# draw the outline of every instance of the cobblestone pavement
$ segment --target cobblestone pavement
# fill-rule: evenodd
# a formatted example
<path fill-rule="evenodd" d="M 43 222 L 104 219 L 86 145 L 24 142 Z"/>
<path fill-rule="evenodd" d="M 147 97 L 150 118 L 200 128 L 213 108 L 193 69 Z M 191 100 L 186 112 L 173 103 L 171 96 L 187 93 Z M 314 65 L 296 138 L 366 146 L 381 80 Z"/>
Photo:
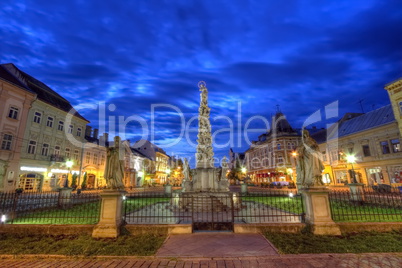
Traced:
<path fill-rule="evenodd" d="M 397 268 L 402 267 L 402 254 L 380 254 L 373 253 L 369 254 L 311 254 L 258 257 L 222 258 L 188 258 L 176 259 L 172 258 L 168 259 L 162 258 L 130 258 L 102 257 L 94 259 L 71 259 L 50 257 L 48 258 L 40 258 L 31 256 L 12 260 L 12 256 L 4 256 L 0 261 L 0 267 L 6 268 L 11 267 L 29 267 L 48 268 L 55 267 L 59 268 L 70 267 L 83 268 L 106 267 L 114 268 L 143 267 L 201 267 L 199 268 L 208 267 L 231 267 L 235 268 L 240 267 L 269 267 L 282 268 L 289 267 L 304 268 L 315 267 L 336 268 L 341 267 L 364 268 L 368 267 L 385 268 Z"/>

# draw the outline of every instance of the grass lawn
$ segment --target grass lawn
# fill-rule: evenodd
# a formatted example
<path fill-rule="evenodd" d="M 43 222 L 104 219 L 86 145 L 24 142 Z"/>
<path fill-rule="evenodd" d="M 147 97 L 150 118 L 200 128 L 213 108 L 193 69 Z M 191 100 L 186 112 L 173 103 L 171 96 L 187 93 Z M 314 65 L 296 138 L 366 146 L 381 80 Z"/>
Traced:
<path fill-rule="evenodd" d="M 274 244 L 281 254 L 296 254 L 319 253 L 359 253 L 402 252 L 402 231 L 395 231 L 386 233 L 368 232 L 356 233 L 339 236 L 317 236 L 309 233 L 299 234 L 292 234 L 280 233 L 264 232 L 265 237 Z"/>
<path fill-rule="evenodd" d="M 95 224 L 99 221 L 100 207 L 100 201 L 94 202 L 72 206 L 66 209 L 56 208 L 34 212 L 27 212 L 13 220 L 13 224 Z"/>
<path fill-rule="evenodd" d="M 115 239 L 94 239 L 88 235 L 66 236 L 52 236 L 36 235 L 30 236 L 26 235 L 4 234 L 0 234 L 0 254 L 53 254 L 73 256 L 95 256 L 99 255 L 122 256 L 147 256 L 154 255 L 166 238 L 166 236 L 153 234 L 133 235 L 123 235 Z"/>
<path fill-rule="evenodd" d="M 367 205 L 369 204 L 361 205 L 353 205 L 347 202 L 333 201 L 331 203 L 331 209 L 333 216 L 333 220 L 339 222 L 395 222 L 402 221 L 402 209 L 394 208 L 381 207 L 380 205 Z"/>
<path fill-rule="evenodd" d="M 171 198 L 169 197 L 135 197 L 133 198 L 129 198 L 124 201 L 124 211 L 127 213 L 137 210 L 150 205 L 162 202 L 169 202 Z"/>
<path fill-rule="evenodd" d="M 251 201 L 262 204 L 282 210 L 297 214 L 299 214 L 303 213 L 303 209 L 300 196 L 291 197 L 285 196 L 248 196 L 246 197 L 242 197 L 243 202 L 244 201 Z"/>

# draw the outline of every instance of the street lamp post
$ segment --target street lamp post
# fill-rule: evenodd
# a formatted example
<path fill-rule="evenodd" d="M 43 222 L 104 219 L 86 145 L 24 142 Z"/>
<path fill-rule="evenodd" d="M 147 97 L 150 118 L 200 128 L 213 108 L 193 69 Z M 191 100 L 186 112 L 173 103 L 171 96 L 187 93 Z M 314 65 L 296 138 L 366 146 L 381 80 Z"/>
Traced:
<path fill-rule="evenodd" d="M 354 155 L 347 155 L 346 160 L 347 158 L 347 162 L 351 164 L 352 168 L 352 173 L 353 183 L 357 183 L 356 177 L 353 164 L 354 162 L 355 164 L 356 158 Z"/>
<path fill-rule="evenodd" d="M 167 184 L 169 184 L 171 170 L 168 168 L 167 170 L 166 168 L 167 178 Z"/>

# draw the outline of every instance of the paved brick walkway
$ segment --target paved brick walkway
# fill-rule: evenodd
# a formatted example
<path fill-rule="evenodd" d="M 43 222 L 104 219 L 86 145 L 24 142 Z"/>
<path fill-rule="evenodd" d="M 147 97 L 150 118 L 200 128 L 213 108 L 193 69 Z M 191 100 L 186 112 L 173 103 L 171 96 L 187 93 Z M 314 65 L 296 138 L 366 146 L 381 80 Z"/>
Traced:
<path fill-rule="evenodd" d="M 207 233 L 184 235 L 173 235 L 168 238 L 154 257 L 99 257 L 90 259 L 70 258 L 59 256 L 20 256 L 16 259 L 12 256 L 0 256 L 0 268 L 14 267 L 19 268 L 33 267 L 42 268 L 61 268 L 66 267 L 85 268 L 106 267 L 110 268 L 149 267 L 196 267 L 200 268 L 213 267 L 217 268 L 224 267 L 268 267 L 283 268 L 287 267 L 304 268 L 336 268 L 340 267 L 361 268 L 402 268 L 402 253 L 392 253 L 348 254 L 311 254 L 289 255 L 279 255 L 276 249 L 260 234 Z"/>
<path fill-rule="evenodd" d="M 223 267 L 265 267 L 286 268 L 290 267 L 301 268 L 319 267 L 332 268 L 346 267 L 355 268 L 397 268 L 402 267 L 402 254 L 315 254 L 313 255 L 307 254 L 301 255 L 289 255 L 279 256 L 257 257 L 223 258 L 197 258 L 185 259 L 144 258 L 146 259 L 133 258 L 117 259 L 119 258 L 99 259 L 4 259 L 0 260 L 0 267 L 5 268 L 11 267 L 20 268 L 32 267 L 39 268 L 49 268 L 53 267 L 62 268 L 68 267 L 81 268 L 93 268 L 97 267 L 118 268 L 141 267 L 141 268 L 152 267 L 182 267 L 186 268 L 195 267 L 201 268 L 212 267 L 218 268 Z"/>

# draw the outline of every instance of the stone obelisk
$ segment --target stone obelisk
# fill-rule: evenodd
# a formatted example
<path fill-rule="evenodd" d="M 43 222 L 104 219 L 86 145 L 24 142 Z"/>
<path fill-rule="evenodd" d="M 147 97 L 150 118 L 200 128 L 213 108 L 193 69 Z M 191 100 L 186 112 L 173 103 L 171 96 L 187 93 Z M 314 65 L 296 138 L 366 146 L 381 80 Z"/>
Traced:
<path fill-rule="evenodd" d="M 210 109 L 208 106 L 208 91 L 206 87 L 206 83 L 202 81 L 198 83 L 199 90 L 201 91 L 200 96 L 200 103 L 198 121 L 198 133 L 196 159 L 196 168 L 213 168 L 213 153 L 212 142 L 210 118 Z"/>

